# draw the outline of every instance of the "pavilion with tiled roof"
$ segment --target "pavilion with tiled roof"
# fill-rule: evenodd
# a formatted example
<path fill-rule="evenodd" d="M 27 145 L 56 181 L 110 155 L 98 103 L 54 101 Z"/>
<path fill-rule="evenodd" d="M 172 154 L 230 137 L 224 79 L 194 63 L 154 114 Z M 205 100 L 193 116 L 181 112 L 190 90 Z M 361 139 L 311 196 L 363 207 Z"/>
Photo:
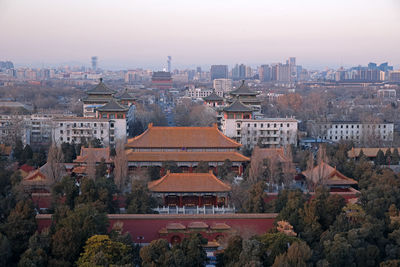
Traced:
<path fill-rule="evenodd" d="M 243 80 L 241 85 L 237 89 L 232 91 L 229 93 L 231 97 L 228 100 L 228 102 L 233 103 L 237 100 L 240 100 L 241 103 L 247 106 L 253 110 L 254 111 L 260 111 L 261 107 L 261 101 L 256 97 L 259 93 L 252 90 L 247 86 L 244 80 Z"/>
<path fill-rule="evenodd" d="M 223 109 L 223 113 L 224 119 L 251 119 L 252 117 L 253 110 L 248 106 L 245 105 L 238 99 L 231 104 Z"/>
<path fill-rule="evenodd" d="M 113 96 L 115 92 L 107 87 L 104 83 L 101 77 L 100 80 L 98 84 L 93 88 L 86 91 L 84 92 L 88 95 L 83 99 L 82 100 L 84 104 L 83 106 L 84 116 L 87 117 L 96 117 L 96 108 L 98 108 L 106 104 L 112 100 L 113 100 Z"/>
<path fill-rule="evenodd" d="M 54 183 L 41 171 L 41 169 L 35 169 L 37 170 L 33 170 L 24 178 L 23 179 L 21 183 L 23 186 L 25 191 L 32 193 L 42 193 L 46 192 L 46 193 L 50 192 L 51 185 Z"/>
<path fill-rule="evenodd" d="M 221 97 L 215 93 L 215 91 L 208 96 L 203 98 L 203 99 L 208 106 L 213 107 L 219 107 L 224 105 L 224 98 Z"/>
<path fill-rule="evenodd" d="M 212 207 L 228 207 L 228 200 L 229 192 L 232 190 L 230 185 L 222 181 L 215 176 L 212 171 L 205 173 L 171 173 L 168 171 L 166 175 L 159 179 L 148 183 L 148 189 L 155 196 L 161 197 L 163 200 L 163 206 L 168 207 L 205 207 L 203 206 Z"/>
<path fill-rule="evenodd" d="M 243 170 L 243 164 L 247 163 L 250 159 L 237 152 L 241 145 L 221 133 L 218 129 L 216 125 L 209 127 L 156 127 L 150 124 L 145 132 L 138 136 L 128 140 L 126 148 L 128 163 L 130 170 L 141 167 L 157 166 L 161 166 L 164 161 L 174 161 L 185 172 L 191 172 L 196 168 L 199 161 L 203 161 L 208 162 L 211 167 L 215 168 L 223 164 L 226 159 L 232 161 L 233 169 L 241 174 Z"/>
<path fill-rule="evenodd" d="M 93 164 L 96 165 L 100 164 L 103 159 L 104 161 L 107 166 L 109 171 L 111 170 L 111 166 L 113 162 L 113 160 L 110 155 L 110 149 L 109 147 L 103 148 L 88 148 L 82 147 L 80 153 L 74 161 L 73 160 L 74 166 L 72 170 L 72 173 L 79 176 L 83 176 L 87 175 L 87 168 L 89 164 Z"/>
<path fill-rule="evenodd" d="M 98 118 L 119 119 L 124 119 L 126 118 L 126 114 L 129 109 L 130 108 L 126 106 L 117 102 L 116 100 L 112 99 L 108 102 L 108 103 L 100 107 L 96 108 L 96 110 L 98 114 Z"/>
<path fill-rule="evenodd" d="M 133 104 L 134 104 L 136 99 L 132 95 L 128 93 L 127 88 L 126 88 L 122 94 L 116 97 L 118 98 L 120 103 L 124 105 L 129 106 Z"/>
<path fill-rule="evenodd" d="M 322 162 L 311 170 L 304 171 L 302 174 L 305 178 L 314 184 L 320 184 L 325 185 L 331 189 L 338 188 L 346 189 L 352 186 L 357 186 L 358 182 L 355 180 L 346 176 L 333 167 L 324 162 Z"/>

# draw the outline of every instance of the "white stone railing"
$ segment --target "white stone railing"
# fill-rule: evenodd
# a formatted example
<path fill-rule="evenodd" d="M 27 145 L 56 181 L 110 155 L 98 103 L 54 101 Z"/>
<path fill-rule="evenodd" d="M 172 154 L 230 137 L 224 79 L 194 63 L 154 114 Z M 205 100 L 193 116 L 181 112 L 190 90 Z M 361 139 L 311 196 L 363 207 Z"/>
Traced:
<path fill-rule="evenodd" d="M 235 207 L 229 207 L 231 206 L 226 207 L 224 206 L 220 207 L 214 206 L 185 206 L 181 207 L 173 206 L 163 206 L 152 209 L 160 214 L 220 214 L 231 213 L 235 213 Z"/>

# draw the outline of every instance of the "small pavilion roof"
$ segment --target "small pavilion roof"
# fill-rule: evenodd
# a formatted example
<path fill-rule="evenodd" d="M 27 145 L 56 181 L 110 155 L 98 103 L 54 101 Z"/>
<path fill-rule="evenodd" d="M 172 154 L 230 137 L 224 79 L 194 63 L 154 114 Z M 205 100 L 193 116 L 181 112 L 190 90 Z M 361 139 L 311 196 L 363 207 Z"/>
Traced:
<path fill-rule="evenodd" d="M 121 96 L 116 97 L 121 100 L 135 100 L 135 99 L 132 95 L 127 92 L 127 89 L 125 89 L 123 93 L 124 94 L 119 95 Z"/>
<path fill-rule="evenodd" d="M 212 92 L 209 96 L 202 98 L 206 101 L 223 101 L 224 99 L 216 94 L 215 92 L 216 91 Z"/>
<path fill-rule="evenodd" d="M 105 105 L 95 109 L 98 111 L 117 111 L 124 112 L 128 111 L 129 108 L 124 105 L 121 104 L 117 102 L 113 99 L 106 104 Z"/>
<path fill-rule="evenodd" d="M 80 153 L 80 155 L 73 161 L 76 163 L 86 163 L 91 159 L 95 162 L 100 162 L 104 158 L 106 163 L 111 163 L 112 161 L 110 157 L 110 149 L 109 147 L 103 148 L 88 148 L 82 147 Z"/>
<path fill-rule="evenodd" d="M 231 91 L 230 94 L 235 96 L 246 95 L 251 95 L 255 96 L 259 94 L 258 93 L 254 91 L 250 90 L 246 83 L 245 85 L 245 80 L 242 80 L 242 84 L 240 85 L 238 89 Z"/>
<path fill-rule="evenodd" d="M 100 77 L 100 82 L 93 88 L 86 91 L 86 94 L 100 94 L 111 95 L 115 93 L 116 92 L 110 89 L 103 83 L 103 79 L 101 78 Z"/>
<path fill-rule="evenodd" d="M 228 107 L 224 108 L 224 111 L 231 112 L 252 112 L 252 109 L 249 107 L 245 105 L 239 100 L 238 99 L 230 105 Z"/>
<path fill-rule="evenodd" d="M 340 172 L 335 168 L 331 167 L 331 166 L 324 162 L 322 162 L 322 163 L 318 165 L 311 170 L 305 171 L 301 173 L 308 179 L 316 183 L 318 179 L 322 180 L 324 185 L 355 185 L 359 183 L 357 181 L 346 176 Z"/>
<path fill-rule="evenodd" d="M 167 172 L 167 174 L 161 178 L 155 181 L 149 182 L 148 185 L 149 190 L 153 192 L 194 192 L 231 192 L 231 186 L 218 179 L 213 173 L 173 173 Z"/>

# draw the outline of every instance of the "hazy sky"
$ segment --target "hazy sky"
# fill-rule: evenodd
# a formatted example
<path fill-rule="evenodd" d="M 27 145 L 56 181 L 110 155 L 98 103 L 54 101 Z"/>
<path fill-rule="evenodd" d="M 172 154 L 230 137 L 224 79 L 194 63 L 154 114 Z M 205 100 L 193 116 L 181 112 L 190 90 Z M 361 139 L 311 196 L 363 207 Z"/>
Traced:
<path fill-rule="evenodd" d="M 290 56 L 296 56 L 298 64 L 309 67 L 365 65 L 370 61 L 380 62 L 387 61 L 397 67 L 400 67 L 400 0 L 337 0 L 333 1 L 315 0 L 246 0 L 241 1 L 229 0 L 203 0 L 199 1 L 183 0 L 142 1 L 128 0 L 0 0 L 0 60 L 11 60 L 17 64 L 44 65 L 56 65 L 73 62 L 89 65 L 91 56 L 98 55 L 100 67 L 118 69 L 141 67 L 160 69 L 165 67 L 167 54 L 172 56 L 173 67 L 193 67 L 200 65 L 245 63 L 252 65 L 283 61 Z"/>

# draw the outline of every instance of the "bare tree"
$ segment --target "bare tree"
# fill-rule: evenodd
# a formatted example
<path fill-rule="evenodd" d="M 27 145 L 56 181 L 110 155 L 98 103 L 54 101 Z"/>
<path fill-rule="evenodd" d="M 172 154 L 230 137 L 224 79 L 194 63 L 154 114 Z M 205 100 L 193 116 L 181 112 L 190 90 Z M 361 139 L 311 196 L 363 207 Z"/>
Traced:
<path fill-rule="evenodd" d="M 254 184 L 258 182 L 262 174 L 263 170 L 263 160 L 262 156 L 260 152 L 260 148 L 257 146 L 255 146 L 251 157 L 249 173 L 249 177 L 248 179 L 250 184 Z"/>
<path fill-rule="evenodd" d="M 126 185 L 128 181 L 128 163 L 125 151 L 125 146 L 123 141 L 121 140 L 117 140 L 116 145 L 116 155 L 114 158 L 114 181 L 118 189 L 122 192 L 125 188 Z"/>
<path fill-rule="evenodd" d="M 63 166 L 64 160 L 63 153 L 61 149 L 61 148 L 54 144 L 52 144 L 49 149 L 47 161 L 46 166 L 47 164 L 47 169 L 46 167 L 48 177 L 54 182 L 57 182 L 61 180 L 63 172 Z"/>

